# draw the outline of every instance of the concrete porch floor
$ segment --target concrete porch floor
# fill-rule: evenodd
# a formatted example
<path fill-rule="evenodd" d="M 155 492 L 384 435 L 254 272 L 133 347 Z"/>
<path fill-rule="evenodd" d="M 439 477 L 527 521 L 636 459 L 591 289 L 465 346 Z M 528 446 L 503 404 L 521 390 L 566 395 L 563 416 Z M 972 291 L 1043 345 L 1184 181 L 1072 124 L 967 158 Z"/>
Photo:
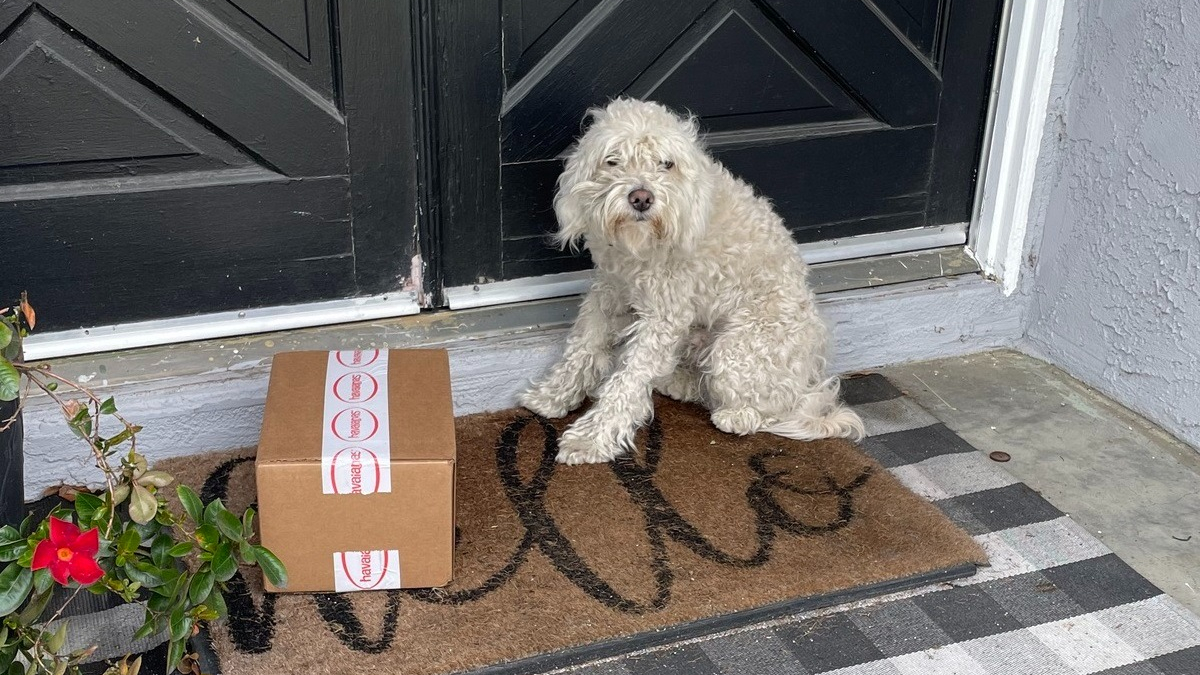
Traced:
<path fill-rule="evenodd" d="M 1119 405 L 1055 367 L 1015 351 L 1003 350 L 883 368 L 879 370 L 949 427 L 984 453 L 1003 450 L 1012 456 L 1003 467 L 1086 528 L 1146 578 L 1194 612 L 1200 614 L 1200 454 L 1131 411 Z"/>

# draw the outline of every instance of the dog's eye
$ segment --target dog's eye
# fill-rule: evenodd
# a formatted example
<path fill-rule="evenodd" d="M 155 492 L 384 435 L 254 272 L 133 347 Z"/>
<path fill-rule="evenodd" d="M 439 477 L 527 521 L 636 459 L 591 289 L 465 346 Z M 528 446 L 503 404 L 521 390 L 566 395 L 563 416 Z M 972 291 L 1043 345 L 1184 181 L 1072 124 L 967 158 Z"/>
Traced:
<path fill-rule="evenodd" d="M 606 162 L 607 165 L 613 167 L 617 166 L 619 164 L 618 160 L 613 158 L 609 158 Z"/>
<path fill-rule="evenodd" d="M 674 162 L 669 160 L 664 160 L 662 164 L 663 169 L 668 171 L 674 168 L 675 164 Z"/>

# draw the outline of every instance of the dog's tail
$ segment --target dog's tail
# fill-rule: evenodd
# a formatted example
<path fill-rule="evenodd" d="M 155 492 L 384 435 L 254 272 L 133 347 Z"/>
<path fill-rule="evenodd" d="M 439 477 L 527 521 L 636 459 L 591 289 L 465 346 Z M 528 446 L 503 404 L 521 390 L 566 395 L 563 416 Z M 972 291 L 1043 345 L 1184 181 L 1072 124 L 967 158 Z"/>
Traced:
<path fill-rule="evenodd" d="M 832 379 L 829 383 L 819 391 L 807 396 L 800 407 L 785 419 L 769 420 L 761 427 L 760 431 L 792 439 L 804 441 L 832 438 L 848 438 L 854 441 L 860 441 L 866 435 L 863 421 L 858 414 L 838 401 L 838 380 Z"/>

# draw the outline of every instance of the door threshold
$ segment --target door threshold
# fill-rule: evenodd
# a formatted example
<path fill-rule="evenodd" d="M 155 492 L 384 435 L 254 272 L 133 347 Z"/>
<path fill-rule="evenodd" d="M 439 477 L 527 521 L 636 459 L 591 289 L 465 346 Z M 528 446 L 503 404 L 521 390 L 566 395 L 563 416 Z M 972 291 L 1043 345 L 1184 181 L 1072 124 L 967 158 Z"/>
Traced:
<path fill-rule="evenodd" d="M 957 245 L 925 250 L 811 263 L 810 284 L 818 294 L 888 285 L 978 272 L 980 268 L 959 241 Z M 445 294 L 450 310 L 462 310 L 584 294 L 590 286 L 592 271 L 585 270 L 505 281 L 447 288 Z M 861 252 L 867 249 L 863 242 L 842 243 L 845 252 Z M 802 254 L 807 261 L 811 256 L 801 247 Z M 836 241 L 820 243 L 829 246 L 838 246 Z M 827 254 L 823 248 L 814 257 Z"/>

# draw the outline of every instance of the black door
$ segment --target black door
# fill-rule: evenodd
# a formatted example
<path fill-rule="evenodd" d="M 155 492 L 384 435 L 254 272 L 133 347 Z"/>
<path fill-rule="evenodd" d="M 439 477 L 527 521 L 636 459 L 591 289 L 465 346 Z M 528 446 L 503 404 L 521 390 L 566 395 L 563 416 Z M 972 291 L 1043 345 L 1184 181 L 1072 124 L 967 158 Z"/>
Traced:
<path fill-rule="evenodd" d="M 547 247 L 545 234 L 555 227 L 550 201 L 561 155 L 578 131 L 583 111 L 620 94 L 653 99 L 698 114 L 717 157 L 773 200 L 800 242 L 968 220 L 1001 0 L 501 0 L 500 9 L 478 0 L 438 0 L 438 18 L 443 277 L 447 287 L 566 271 L 583 267 L 587 261 Z"/>
<path fill-rule="evenodd" d="M 58 329 L 379 293 L 408 284 L 416 230 L 411 15 L 408 2 L 305 0 L 0 0 L 0 245 L 3 249 L 0 298 L 10 299 L 26 288 L 40 309 L 41 328 Z"/>

